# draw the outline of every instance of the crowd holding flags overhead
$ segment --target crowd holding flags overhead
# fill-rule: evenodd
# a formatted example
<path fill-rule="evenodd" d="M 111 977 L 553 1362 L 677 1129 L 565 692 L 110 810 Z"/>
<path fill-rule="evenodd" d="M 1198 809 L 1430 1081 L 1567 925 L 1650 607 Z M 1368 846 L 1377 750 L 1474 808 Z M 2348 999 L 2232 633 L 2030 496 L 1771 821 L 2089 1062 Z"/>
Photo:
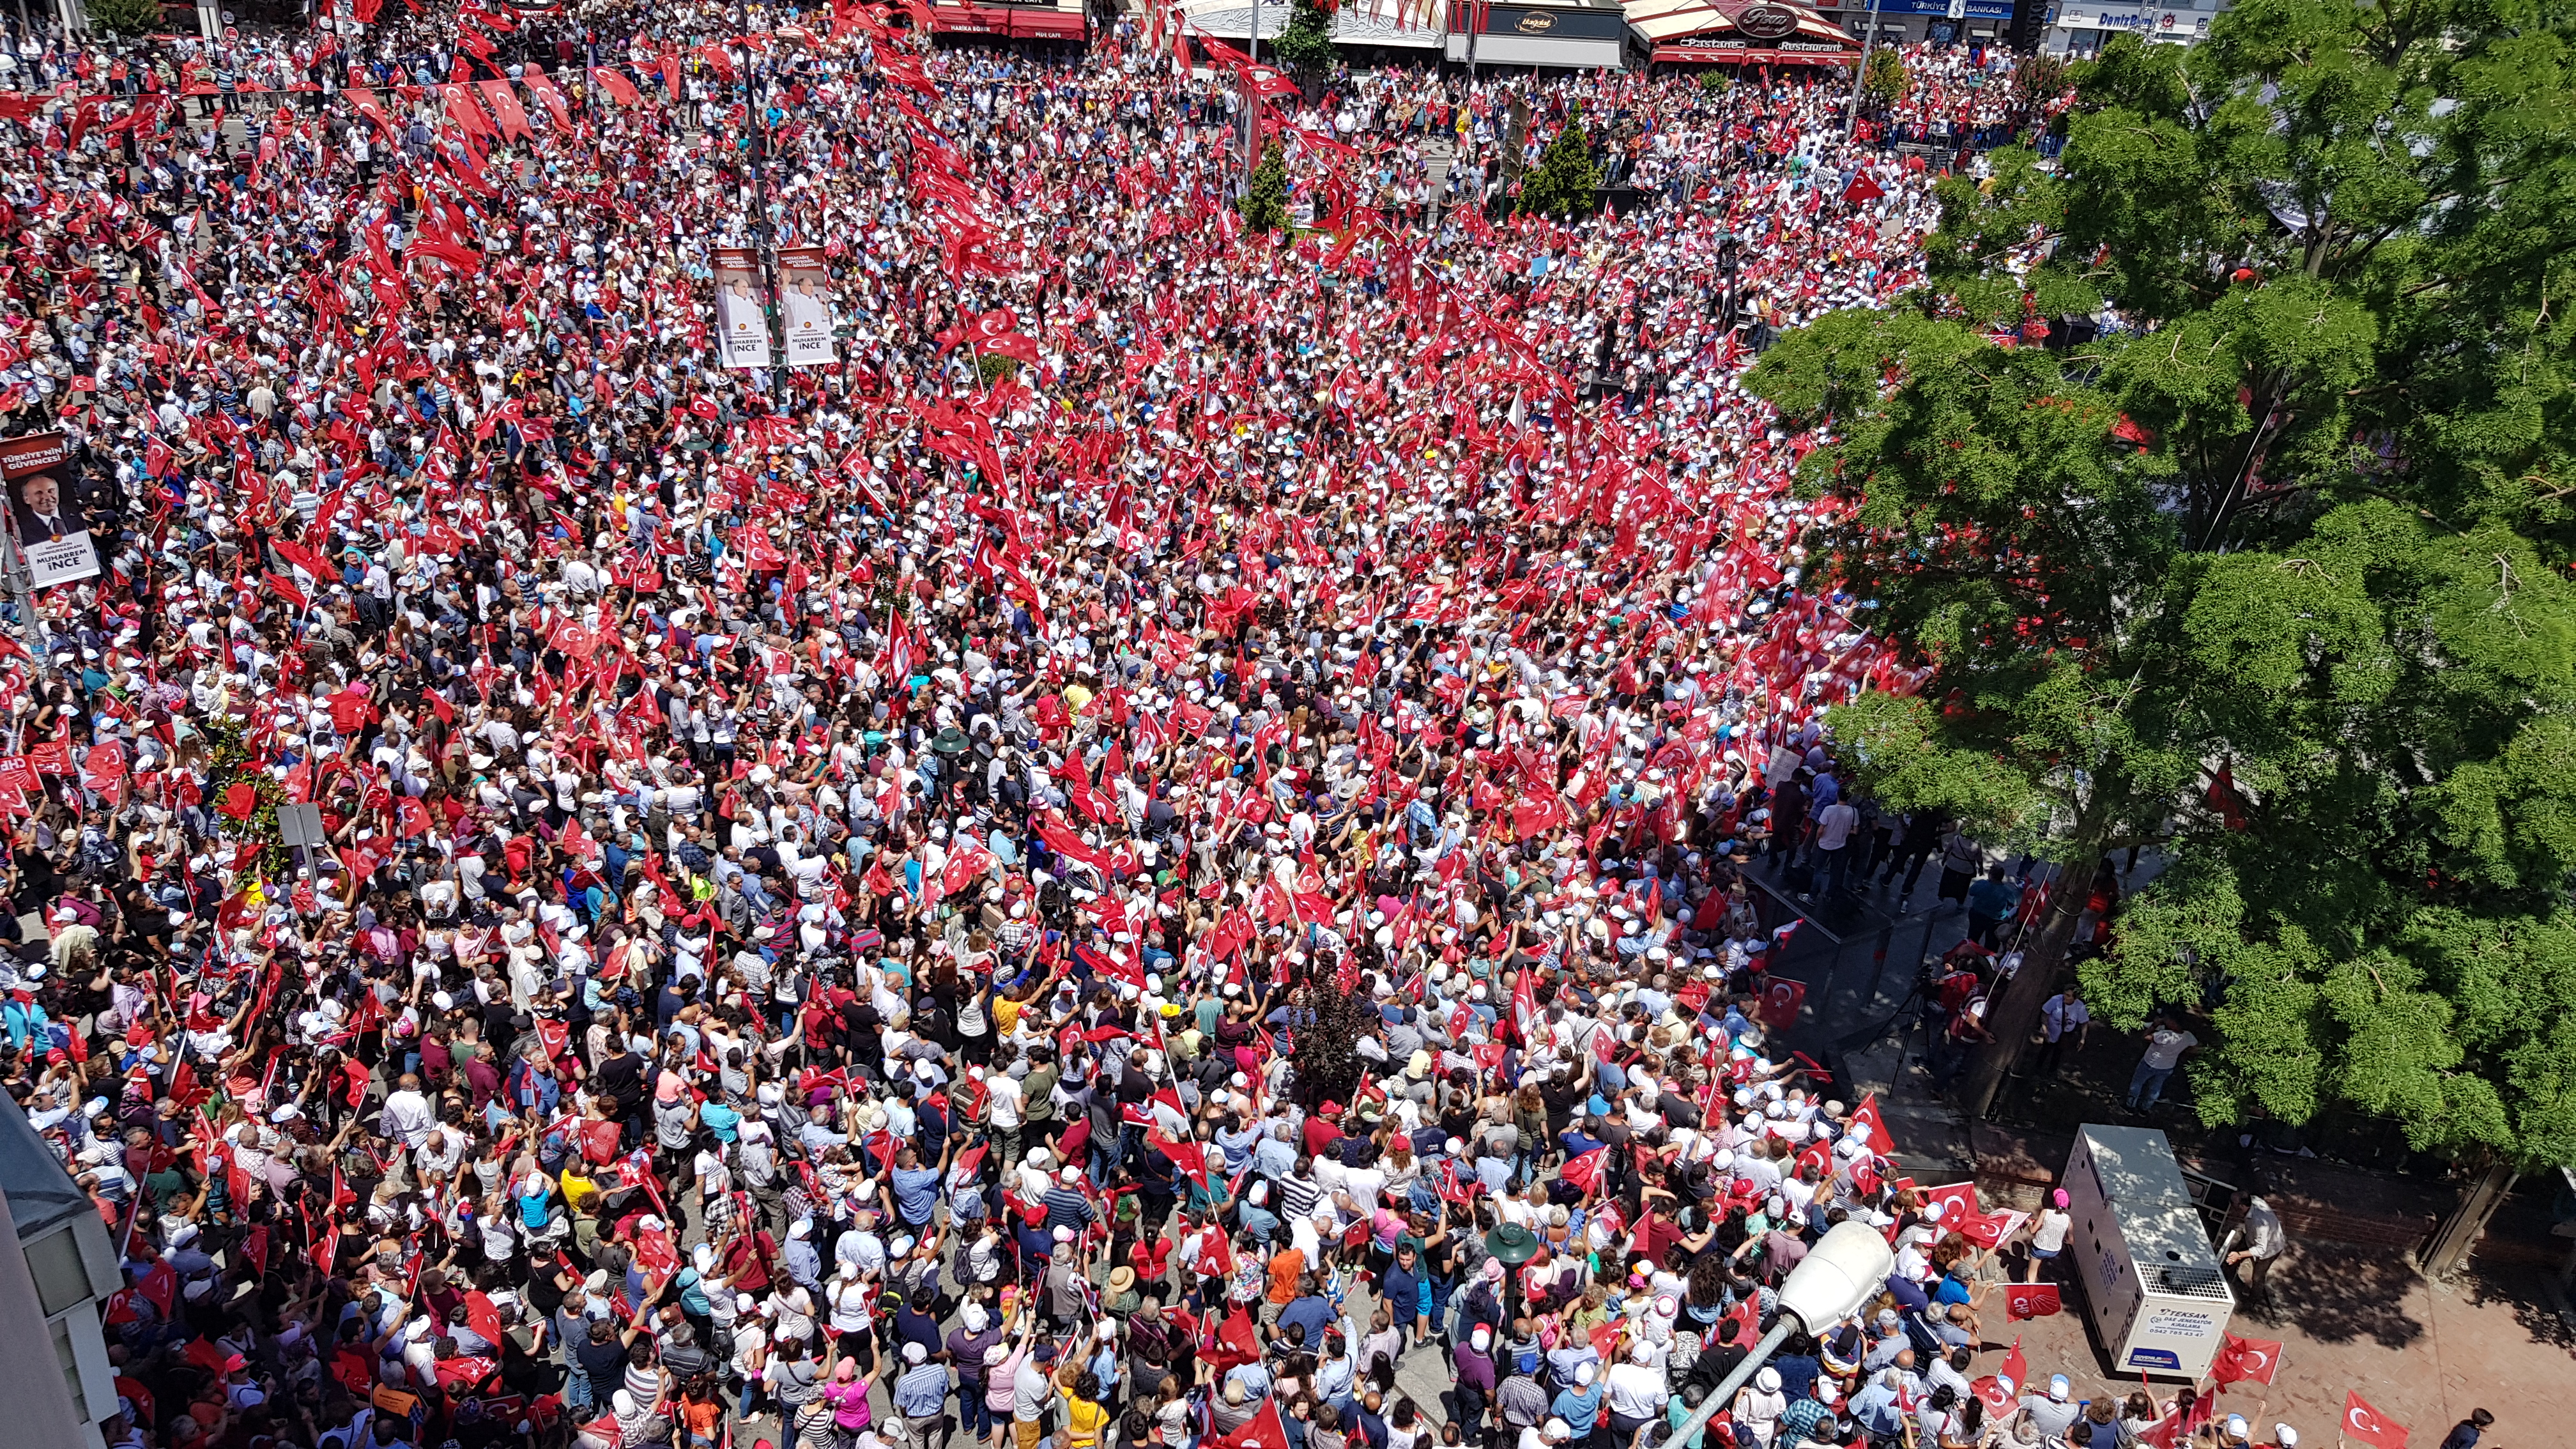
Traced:
<path fill-rule="evenodd" d="M 1052 59 L 928 45 L 934 7 L 837 2 L 788 22 L 723 6 L 358 4 L 359 37 L 322 33 L 137 49 L 60 35 L 18 50 L 29 89 L 1 97 L 0 462 L 36 595 L 0 651 L 0 810 L 12 823 L 25 959 L 0 960 L 10 1094 L 109 1224 L 128 1287 L 105 1306 L 125 1443 L 802 1443 L 959 1389 L 966 1366 L 1109 1357 L 1166 1448 L 1285 1449 L 1311 1432 L 1316 1382 L 1272 1325 L 1355 1336 L 1304 1298 L 1412 1290 L 1408 1373 L 1502 1368 L 1519 1319 L 1646 1404 L 1681 1385 L 1691 1336 L 1768 1332 L 1786 1264 L 1840 1211 L 1886 1232 L 1922 1295 L 2025 1238 L 2022 1216 L 1907 1177 L 1879 1111 L 1797 1050 L 1824 1007 L 1787 974 L 1813 943 L 1755 898 L 1756 856 L 1802 849 L 1785 790 L 1849 776 L 1822 719 L 1862 690 L 1921 691 L 1931 667 L 1806 552 L 1836 516 L 1792 487 L 1810 446 L 1740 385 L 1767 334 L 1917 285 L 1938 171 L 1841 138 L 1841 88 L 1796 77 L 1714 90 L 1686 78 L 1336 72 L 1318 93 L 1159 5 Z M 1635 210 L 1555 221 L 1513 215 L 1507 136 L 1541 145 L 1580 110 Z M 1279 139 L 1299 229 L 1265 238 L 1243 226 L 1228 101 L 1252 146 Z M 1809 1403 L 1843 1443 L 1875 1317 L 1825 1327 Z M 2009 86 L 2014 61 L 1917 52 L 1902 107 Z M 2236 1341 L 2217 1375 L 2231 1393 L 2272 1381 L 2280 1346 Z M 1596 1322 L 1567 1266 L 1599 1258 L 1635 1289 Z M 274 845 L 288 807 L 318 812 L 328 844 L 299 866 Z M 1589 1077 L 1586 1089 L 1503 1130 L 1480 1107 Z M 1558 1246 L 1507 1268 L 1483 1242 L 1506 1219 Z M 1981 1401 L 2029 1396 L 2019 1347 L 1979 1380 Z M 1731 1256 L 1712 1302 L 1686 1301 L 1709 1251 Z"/>

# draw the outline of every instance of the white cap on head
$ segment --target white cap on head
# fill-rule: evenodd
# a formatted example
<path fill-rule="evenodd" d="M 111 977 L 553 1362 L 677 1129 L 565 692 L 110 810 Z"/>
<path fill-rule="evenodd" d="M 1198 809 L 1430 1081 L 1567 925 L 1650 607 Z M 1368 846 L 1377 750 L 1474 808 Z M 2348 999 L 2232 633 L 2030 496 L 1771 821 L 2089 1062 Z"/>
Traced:
<path fill-rule="evenodd" d="M 927 1351 L 924 1345 L 916 1340 L 903 1344 L 902 1355 L 907 1364 L 920 1365 L 926 1361 Z"/>

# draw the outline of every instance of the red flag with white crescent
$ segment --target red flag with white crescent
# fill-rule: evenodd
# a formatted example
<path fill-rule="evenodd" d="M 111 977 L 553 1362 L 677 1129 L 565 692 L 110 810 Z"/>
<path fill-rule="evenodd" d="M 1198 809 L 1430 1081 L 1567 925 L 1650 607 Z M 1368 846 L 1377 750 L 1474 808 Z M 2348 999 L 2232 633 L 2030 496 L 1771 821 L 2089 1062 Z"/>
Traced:
<path fill-rule="evenodd" d="M 2017 1337 L 2007 1357 L 1996 1373 L 1978 1379 L 1972 1387 L 1977 1396 L 1985 1403 L 1990 1416 L 2008 1415 L 2016 1410 L 2018 1398 L 2027 1381 L 2027 1365 L 2020 1341 Z"/>
<path fill-rule="evenodd" d="M 2349 1391 L 2339 1432 L 2343 1437 L 2357 1439 L 2381 1449 L 2405 1449 L 2409 1432 L 2406 1427 L 2396 1424 L 2371 1405 L 2356 1391 Z"/>
<path fill-rule="evenodd" d="M 2267 1386 L 2271 1385 L 2278 1367 L 2283 1343 L 2257 1340 L 2227 1334 L 2221 1351 L 2213 1363 L 2210 1372 L 2212 1379 L 2220 1388 L 2235 1382 L 2250 1381 Z"/>

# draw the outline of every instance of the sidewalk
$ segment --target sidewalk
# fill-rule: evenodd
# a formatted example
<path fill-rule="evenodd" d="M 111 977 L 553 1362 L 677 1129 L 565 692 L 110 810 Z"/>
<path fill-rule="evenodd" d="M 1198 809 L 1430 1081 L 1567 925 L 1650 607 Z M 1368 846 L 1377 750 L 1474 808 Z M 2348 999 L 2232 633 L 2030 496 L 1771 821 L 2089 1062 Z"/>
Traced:
<path fill-rule="evenodd" d="M 2576 1399 L 2576 1337 L 2537 1290 L 2536 1273 L 2492 1270 L 2451 1286 L 2431 1285 L 2388 1249 L 2295 1241 L 2270 1277 L 2271 1307 L 2238 1310 L 2232 1332 L 2284 1343 L 2274 1384 L 2239 1384 L 2221 1393 L 2220 1412 L 2245 1414 L 2258 1442 L 2268 1440 L 2273 1423 L 2288 1422 L 2302 1435 L 2302 1449 L 2332 1445 L 2347 1391 L 2357 1391 L 2386 1417 L 2409 1428 L 2412 1449 L 2429 1449 L 2473 1408 L 2485 1407 L 2497 1416 L 2484 1444 L 2522 1446 L 2554 1441 Z M 2100 1367 L 2109 1360 L 2090 1331 L 2079 1296 L 2057 1317 L 2009 1324 L 2000 1295 L 1989 1301 L 1981 1321 L 1987 1343 L 1997 1351 L 1980 1355 L 1972 1374 L 1990 1373 L 2018 1337 L 2036 1381 L 2055 1371 L 2069 1374 L 2078 1395 L 2125 1394 L 2139 1385 L 2105 1378 Z M 2176 1384 L 2158 1380 L 2158 1396 L 2169 1398 Z"/>
<path fill-rule="evenodd" d="M 2332 1446 L 2348 1390 L 2409 1429 L 2411 1449 L 2429 1449 L 2474 1407 L 2497 1415 L 2484 1444 L 2522 1446 L 2550 1440 L 2576 1402 L 2576 1336 L 2552 1281 L 2565 1241 L 2549 1237 L 2528 1203 L 2510 1226 L 2501 1212 L 2471 1271 L 2455 1284 L 2435 1285 L 2413 1270 L 2407 1254 L 2452 1204 L 2443 1183 L 2298 1155 L 2252 1151 L 2224 1160 L 2184 1103 L 2137 1115 L 2120 1109 L 2116 1096 L 2137 1053 L 2127 1042 L 2108 1047 L 2101 1034 L 2065 1078 L 2009 1080 L 1998 1106 L 2004 1116 L 2030 1126 L 1970 1122 L 1932 1093 L 1911 993 L 1920 965 L 1964 936 L 1964 914 L 1917 893 L 1911 912 L 1894 915 L 1894 893 L 1871 890 L 1829 905 L 1800 901 L 1763 871 L 1752 876 L 1768 925 L 1806 919 L 1770 975 L 1806 986 L 1805 1008 L 1786 1042 L 1836 1072 L 1831 1093 L 1851 1103 L 1875 1092 L 1903 1169 L 1931 1184 L 1976 1177 L 1987 1205 L 2034 1207 L 2065 1163 L 2074 1123 L 2091 1120 L 2168 1127 L 2187 1165 L 2233 1184 L 2259 1178 L 2290 1229 L 2291 1246 L 2270 1278 L 2271 1303 L 2239 1308 L 2232 1331 L 2285 1344 L 2275 1385 L 2240 1384 L 2220 1397 L 2221 1413 L 2243 1413 L 2261 1442 L 2276 1421 L 2292 1424 L 2306 1449 Z M 1971 1376 L 1994 1372 L 2018 1337 L 2034 1379 L 2066 1372 L 2080 1396 L 2130 1393 L 2139 1381 L 2110 1379 L 2078 1292 L 2060 1317 L 2010 1324 L 2000 1294 L 1990 1297 L 1981 1321 L 1987 1345 Z M 2160 1399 L 2178 1385 L 2158 1380 Z"/>

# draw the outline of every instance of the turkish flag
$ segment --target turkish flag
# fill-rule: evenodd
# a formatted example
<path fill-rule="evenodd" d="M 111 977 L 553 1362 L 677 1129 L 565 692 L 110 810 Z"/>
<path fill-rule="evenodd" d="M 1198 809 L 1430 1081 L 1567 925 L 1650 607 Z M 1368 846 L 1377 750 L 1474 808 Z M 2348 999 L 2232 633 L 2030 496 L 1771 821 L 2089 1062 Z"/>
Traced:
<path fill-rule="evenodd" d="M 1288 1441 L 1274 1396 L 1265 1400 L 1260 1411 L 1255 1418 L 1233 1433 L 1217 1437 L 1214 1441 L 1215 1449 L 1288 1449 Z"/>
<path fill-rule="evenodd" d="M 165 1260 L 156 1260 L 150 1269 L 146 1270 L 139 1280 L 138 1287 L 143 1297 L 154 1306 L 165 1321 L 170 1317 L 177 1297 L 178 1281 L 175 1269 Z"/>
<path fill-rule="evenodd" d="M 2249 1339 L 2227 1334 L 2221 1351 L 2211 1367 L 2211 1377 L 2220 1388 L 2239 1381 L 2251 1381 L 2267 1386 L 2272 1385 L 2283 1343 Z"/>
<path fill-rule="evenodd" d="M 2388 1419 L 2361 1397 L 2357 1391 L 2348 1391 L 2347 1400 L 2339 1430 L 2342 1436 L 2360 1440 L 2381 1449 L 2405 1449 L 2409 1430 Z"/>
<path fill-rule="evenodd" d="M 1843 200 L 1858 206 L 1885 196 L 1883 188 L 1864 172 L 1855 176 L 1842 193 Z"/>
<path fill-rule="evenodd" d="M 1174 1164 L 1175 1168 L 1203 1188 L 1209 1185 L 1204 1149 L 1195 1142 L 1177 1142 L 1160 1133 L 1149 1133 L 1148 1142 Z"/>
<path fill-rule="evenodd" d="M 1561 1175 L 1565 1180 L 1588 1194 L 1598 1189 L 1608 1148 L 1604 1147 L 1595 1149 L 1568 1160 L 1561 1169 Z"/>
<path fill-rule="evenodd" d="M 2015 1284 L 2008 1287 L 2007 1307 L 2008 1321 L 2019 1321 L 2058 1314 L 2062 1307 L 2059 1287 L 2053 1284 Z"/>
<path fill-rule="evenodd" d="M 1861 1138 L 1862 1144 L 1875 1154 L 1884 1156 L 1895 1152 L 1894 1144 L 1883 1123 L 1873 1092 L 1854 1111 L 1851 1118 L 1851 1131 Z"/>
<path fill-rule="evenodd" d="M 1734 1341 L 1740 1345 L 1750 1345 L 1758 1341 L 1761 1336 L 1760 1311 L 1758 1300 L 1752 1297 L 1740 1298 L 1724 1317 L 1737 1324 L 1737 1335 Z"/>
<path fill-rule="evenodd" d="M 2014 1210 L 1991 1215 L 1973 1214 L 1951 1227 L 1973 1243 L 1990 1251 L 1997 1251 L 2014 1235 L 2027 1220 L 2027 1215 Z"/>
<path fill-rule="evenodd" d="M 2007 1415 L 2014 1411 L 2020 1394 L 2027 1382 L 2027 1366 L 2020 1340 L 2016 1338 L 2006 1358 L 1996 1373 L 1979 1379 L 1972 1387 L 1977 1397 L 1985 1403 L 1990 1415 Z"/>
<path fill-rule="evenodd" d="M 1242 1364 L 1257 1362 L 1261 1357 L 1261 1350 L 1251 1322 L 1241 1307 L 1237 1306 L 1229 1314 L 1219 1329 L 1214 1343 L 1204 1351 L 1208 1361 L 1220 1372 Z M 1270 1442 L 1280 1449 L 1284 1449 L 1284 1437 Z"/>
<path fill-rule="evenodd" d="M 1923 1190 L 1925 1216 L 1946 1231 L 1956 1229 L 1980 1213 L 1980 1205 L 1972 1181 Z"/>
<path fill-rule="evenodd" d="M 1787 1032 L 1795 1026 L 1801 1011 L 1806 988 L 1804 983 L 1783 979 L 1771 981 L 1765 989 L 1756 1008 L 1756 1014 L 1766 1027 L 1778 1032 Z"/>

